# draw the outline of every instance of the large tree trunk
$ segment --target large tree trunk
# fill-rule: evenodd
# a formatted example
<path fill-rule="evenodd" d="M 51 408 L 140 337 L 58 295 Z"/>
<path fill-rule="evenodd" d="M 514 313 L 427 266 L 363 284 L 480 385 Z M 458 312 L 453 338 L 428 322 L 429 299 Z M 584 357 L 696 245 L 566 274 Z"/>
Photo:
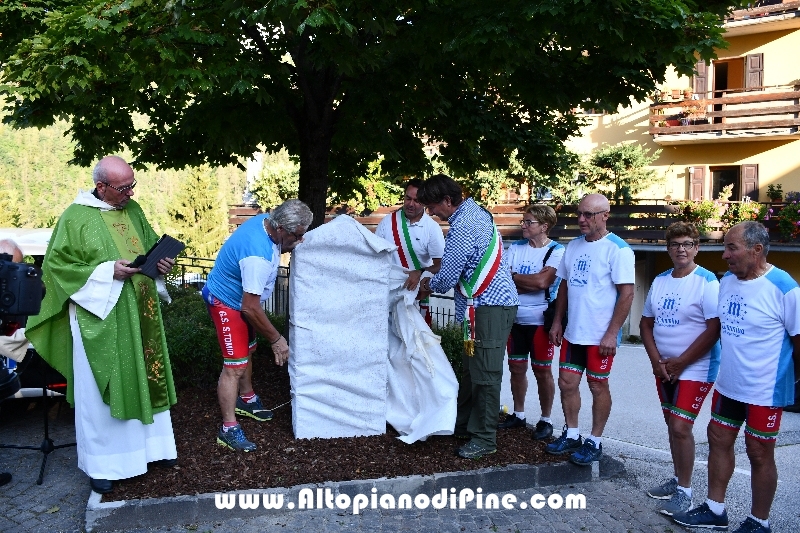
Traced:
<path fill-rule="evenodd" d="M 332 128 L 317 127 L 312 131 L 304 132 L 301 138 L 299 184 L 299 199 L 306 203 L 312 210 L 314 217 L 311 228 L 315 228 L 325 222 L 325 217 L 329 182 L 328 171 L 330 149 L 332 134 Z"/>
<path fill-rule="evenodd" d="M 325 218 L 329 179 L 328 173 L 331 143 L 338 115 L 334 105 L 334 100 L 341 97 L 339 91 L 342 77 L 335 72 L 334 66 L 320 67 L 307 62 L 305 51 L 309 43 L 304 37 L 292 54 L 296 67 L 297 85 L 302 95 L 302 108 L 290 109 L 300 141 L 299 199 L 308 204 L 314 215 L 311 229 L 325 223 Z"/>

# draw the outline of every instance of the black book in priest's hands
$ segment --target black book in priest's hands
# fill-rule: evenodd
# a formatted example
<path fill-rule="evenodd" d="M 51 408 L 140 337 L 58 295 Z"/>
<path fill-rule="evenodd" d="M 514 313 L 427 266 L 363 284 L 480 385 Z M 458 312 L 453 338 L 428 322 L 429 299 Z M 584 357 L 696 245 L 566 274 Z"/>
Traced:
<path fill-rule="evenodd" d="M 180 252 L 185 248 L 185 244 L 166 234 L 164 234 L 151 248 L 145 255 L 140 255 L 128 266 L 132 268 L 140 268 L 141 273 L 149 277 L 154 279 L 161 274 L 158 270 L 157 266 L 159 261 L 164 258 L 168 258 L 175 259 Z"/>

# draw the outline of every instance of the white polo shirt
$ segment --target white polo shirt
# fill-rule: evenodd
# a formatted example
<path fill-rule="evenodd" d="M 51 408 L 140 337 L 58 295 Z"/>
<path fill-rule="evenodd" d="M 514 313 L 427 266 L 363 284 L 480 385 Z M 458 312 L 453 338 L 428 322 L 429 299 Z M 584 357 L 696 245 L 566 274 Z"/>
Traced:
<path fill-rule="evenodd" d="M 433 259 L 442 259 L 445 245 L 444 236 L 441 227 L 427 213 L 423 213 L 419 221 L 409 224 L 409 232 L 412 243 L 412 247 L 422 267 L 430 267 L 433 263 Z M 392 219 L 394 212 L 383 218 L 376 228 L 375 234 L 395 245 L 392 231 Z M 392 254 L 393 263 L 402 266 L 397 251 Z"/>

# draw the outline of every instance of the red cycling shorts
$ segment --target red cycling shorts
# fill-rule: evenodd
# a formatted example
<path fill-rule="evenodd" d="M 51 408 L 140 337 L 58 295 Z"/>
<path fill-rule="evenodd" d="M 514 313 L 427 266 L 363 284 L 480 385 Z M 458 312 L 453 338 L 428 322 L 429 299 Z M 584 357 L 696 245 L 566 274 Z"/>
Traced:
<path fill-rule="evenodd" d="M 746 421 L 745 438 L 753 438 L 763 441 L 776 441 L 779 430 L 783 409 L 779 407 L 758 406 L 737 401 L 723 395 L 715 390 L 712 399 L 711 422 L 737 432 Z"/>
<path fill-rule="evenodd" d="M 215 326 L 218 339 L 222 352 L 224 366 L 234 368 L 247 366 L 250 356 L 255 350 L 257 345 L 254 328 L 244 319 L 241 312 L 227 306 L 207 291 L 202 291 L 210 315 Z"/>
<path fill-rule="evenodd" d="M 673 383 L 669 382 L 663 382 L 661 378 L 655 377 L 656 385 L 662 409 L 665 415 L 671 415 L 693 423 L 699 412 L 706 397 L 713 387 L 713 382 L 703 382 L 687 380 L 679 380 Z"/>
<path fill-rule="evenodd" d="M 523 325 L 514 323 L 512 327 L 507 343 L 507 347 L 509 364 L 522 364 L 526 363 L 532 353 L 533 355 L 532 362 L 533 367 L 547 368 L 551 368 L 554 355 L 554 345 L 550 343 L 548 335 L 543 326 L 537 325 Z"/>
<path fill-rule="evenodd" d="M 581 374 L 586 370 L 587 380 L 600 381 L 604 381 L 608 379 L 613 361 L 613 356 L 601 356 L 599 353 L 599 346 L 571 344 L 563 338 L 561 347 L 559 369 L 563 371 Z"/>

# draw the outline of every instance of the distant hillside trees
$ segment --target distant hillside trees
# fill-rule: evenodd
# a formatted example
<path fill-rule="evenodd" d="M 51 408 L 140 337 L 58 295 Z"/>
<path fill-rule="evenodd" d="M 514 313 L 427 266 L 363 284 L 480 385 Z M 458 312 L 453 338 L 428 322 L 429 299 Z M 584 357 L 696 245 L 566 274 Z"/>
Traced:
<path fill-rule="evenodd" d="M 185 255 L 206 258 L 215 256 L 228 234 L 227 225 L 227 205 L 220 189 L 215 171 L 207 166 L 190 170 L 187 176 L 182 179 L 180 189 L 168 210 L 172 235 L 186 243 Z"/>

